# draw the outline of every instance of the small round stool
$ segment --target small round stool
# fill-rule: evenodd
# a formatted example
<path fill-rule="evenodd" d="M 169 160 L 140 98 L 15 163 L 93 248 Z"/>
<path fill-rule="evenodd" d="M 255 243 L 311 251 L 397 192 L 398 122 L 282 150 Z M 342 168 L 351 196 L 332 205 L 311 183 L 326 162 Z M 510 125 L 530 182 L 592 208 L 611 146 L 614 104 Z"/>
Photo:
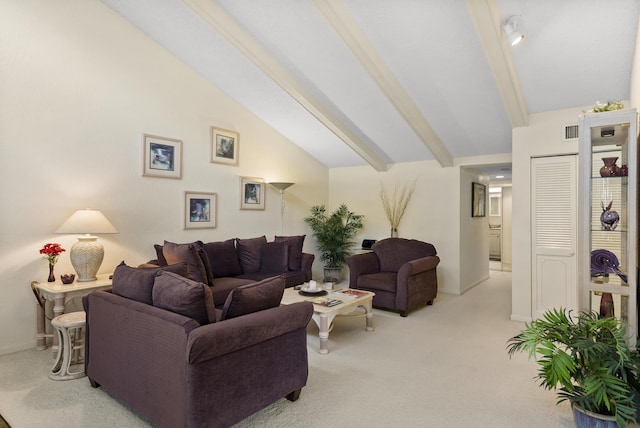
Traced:
<path fill-rule="evenodd" d="M 83 332 L 86 322 L 86 315 L 84 311 L 79 311 L 60 315 L 54 318 L 51 323 L 58 338 L 58 351 L 54 365 L 48 377 L 53 380 L 66 380 L 79 378 L 85 376 L 83 352 L 84 344 Z M 75 371 L 71 371 L 71 367 L 75 365 L 80 365 L 80 369 Z"/>

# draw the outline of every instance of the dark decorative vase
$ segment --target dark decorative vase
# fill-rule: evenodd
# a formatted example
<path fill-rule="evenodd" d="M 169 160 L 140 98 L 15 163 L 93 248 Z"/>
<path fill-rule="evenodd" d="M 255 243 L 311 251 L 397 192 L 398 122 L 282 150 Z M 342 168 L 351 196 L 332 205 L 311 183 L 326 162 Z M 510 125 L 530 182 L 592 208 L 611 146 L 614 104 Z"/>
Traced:
<path fill-rule="evenodd" d="M 612 205 L 614 201 L 612 201 L 605 207 L 603 202 L 601 202 L 601 206 L 603 211 L 601 214 L 600 218 L 602 230 L 611 231 L 615 230 L 619 222 L 620 218 L 619 214 L 615 210 L 611 210 Z"/>
<path fill-rule="evenodd" d="M 628 166 L 625 164 L 623 164 L 620 168 L 621 176 L 628 176 Z"/>
<path fill-rule="evenodd" d="M 606 293 L 606 292 L 602 294 L 600 304 L 600 317 L 614 317 L 615 315 L 614 304 L 613 299 L 611 293 Z"/>
<path fill-rule="evenodd" d="M 54 264 L 49 263 L 49 271 L 48 282 L 54 282 L 56 281 L 54 273 Z"/>
<path fill-rule="evenodd" d="M 618 157 L 607 157 L 603 158 L 604 166 L 600 170 L 601 177 L 621 176 L 621 172 L 620 167 L 616 165 L 616 160 L 617 162 Z"/>

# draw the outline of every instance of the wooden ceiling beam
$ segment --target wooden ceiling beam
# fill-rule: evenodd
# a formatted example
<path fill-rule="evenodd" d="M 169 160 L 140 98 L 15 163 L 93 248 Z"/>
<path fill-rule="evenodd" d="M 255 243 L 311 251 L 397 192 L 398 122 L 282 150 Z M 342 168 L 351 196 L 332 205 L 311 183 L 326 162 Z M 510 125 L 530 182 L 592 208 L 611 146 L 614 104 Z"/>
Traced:
<path fill-rule="evenodd" d="M 223 10 L 215 2 L 208 0 L 181 0 L 267 75 L 296 101 L 353 150 L 363 159 L 377 171 L 386 171 L 388 167 L 384 159 L 373 150 L 352 131 L 332 112 L 270 55 Z"/>
<path fill-rule="evenodd" d="M 374 47 L 340 0 L 314 0 L 315 4 L 337 33 L 343 40 L 367 72 L 379 87 L 391 103 L 400 114 L 439 163 L 444 167 L 453 166 L 453 157 L 429 123 Z"/>

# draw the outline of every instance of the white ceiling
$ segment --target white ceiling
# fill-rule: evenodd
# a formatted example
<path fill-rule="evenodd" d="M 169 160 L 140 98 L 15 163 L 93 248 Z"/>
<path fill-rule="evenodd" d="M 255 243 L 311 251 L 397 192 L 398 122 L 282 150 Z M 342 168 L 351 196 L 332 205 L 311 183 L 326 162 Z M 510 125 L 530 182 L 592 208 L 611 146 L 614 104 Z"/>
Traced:
<path fill-rule="evenodd" d="M 637 0 L 226 0 L 102 0 L 110 8 L 328 167 L 370 165 L 381 172 L 394 163 L 435 159 L 449 167 L 455 158 L 511 152 L 511 128 L 526 125 L 528 114 L 564 108 L 584 106 L 613 99 L 629 100 L 631 71 L 640 5 Z M 509 48 L 501 26 L 511 15 L 522 15 L 521 31 L 526 35 L 523 43 Z M 237 123 L 234 128 L 241 132 L 243 124 Z"/>

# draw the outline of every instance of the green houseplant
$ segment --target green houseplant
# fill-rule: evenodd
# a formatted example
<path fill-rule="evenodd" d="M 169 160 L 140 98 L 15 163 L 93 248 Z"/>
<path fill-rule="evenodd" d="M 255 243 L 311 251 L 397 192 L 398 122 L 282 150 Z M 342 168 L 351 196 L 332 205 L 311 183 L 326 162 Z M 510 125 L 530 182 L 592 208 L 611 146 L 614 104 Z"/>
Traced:
<path fill-rule="evenodd" d="M 544 313 L 543 317 L 527 324 L 525 329 L 508 341 L 507 350 L 510 356 L 517 352 L 527 352 L 529 357 L 535 359 L 539 366 L 537 377 L 542 387 L 549 390 L 558 388 L 559 403 L 566 400 L 571 403 L 576 423 L 586 413 L 576 414 L 576 407 L 592 413 L 613 417 L 618 426 L 624 427 L 631 422 L 635 422 L 637 410 L 640 408 L 639 385 L 640 356 L 636 348 L 631 348 L 623 323 L 615 318 L 605 318 L 594 312 L 580 312 L 576 317 L 572 317 L 572 312 L 565 309 L 553 309 Z"/>
<path fill-rule="evenodd" d="M 339 279 L 339 274 L 346 261 L 346 257 L 350 254 L 350 249 L 354 244 L 353 239 L 359 230 L 363 229 L 363 220 L 364 216 L 356 214 L 350 211 L 346 205 L 342 204 L 331 214 L 327 215 L 325 205 L 313 206 L 311 209 L 311 214 L 303 220 L 310 226 L 316 240 L 318 249 L 320 253 L 320 258 L 325 264 L 325 279 Z"/>

